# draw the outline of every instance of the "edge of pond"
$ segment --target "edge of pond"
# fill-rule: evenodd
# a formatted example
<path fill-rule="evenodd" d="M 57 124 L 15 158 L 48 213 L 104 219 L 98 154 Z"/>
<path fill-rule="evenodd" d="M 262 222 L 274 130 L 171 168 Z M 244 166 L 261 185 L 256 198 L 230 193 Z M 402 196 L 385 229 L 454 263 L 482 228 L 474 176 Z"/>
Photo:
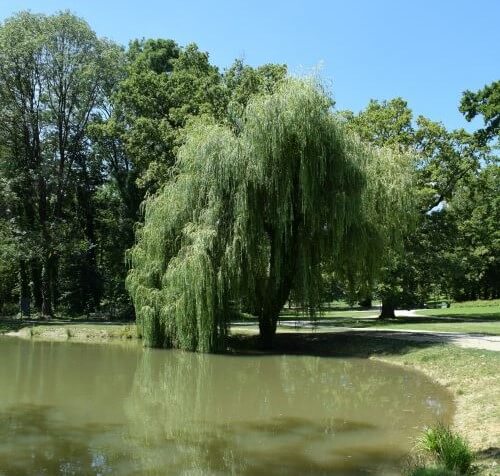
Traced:
<path fill-rule="evenodd" d="M 500 357 L 493 351 L 459 348 L 451 344 L 414 342 L 371 336 L 350 336 L 339 333 L 322 333 L 286 332 L 276 334 L 276 345 L 273 354 L 313 355 L 325 357 L 365 358 L 418 371 L 445 388 L 449 393 L 454 406 L 452 427 L 468 439 L 476 452 L 484 474 L 500 474 L 500 450 L 497 446 L 500 439 L 500 412 L 494 395 L 500 391 L 500 384 L 492 373 L 500 362 Z M 46 326 L 24 327 L 15 332 L 9 332 L 4 335 L 36 340 L 89 343 L 138 345 L 134 324 L 120 324 L 110 323 L 105 326 L 99 325 L 54 323 Z M 259 354 L 256 335 L 246 334 L 232 334 L 229 338 L 228 353 L 252 353 Z"/>

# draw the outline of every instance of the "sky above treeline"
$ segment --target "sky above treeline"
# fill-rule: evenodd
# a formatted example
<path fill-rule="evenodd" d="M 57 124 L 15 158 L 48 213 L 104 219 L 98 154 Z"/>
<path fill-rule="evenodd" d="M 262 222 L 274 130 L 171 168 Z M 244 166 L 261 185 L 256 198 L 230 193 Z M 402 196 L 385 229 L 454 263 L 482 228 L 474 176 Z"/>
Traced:
<path fill-rule="evenodd" d="M 134 38 L 171 38 L 183 45 L 193 42 L 210 54 L 211 61 L 224 71 L 238 57 L 253 66 L 269 63 L 286 63 L 292 73 L 304 75 L 317 70 L 334 95 L 337 108 L 358 111 L 365 107 L 370 99 L 388 99 L 399 96 L 407 100 L 414 112 L 442 122 L 449 128 L 464 127 L 471 131 L 482 123 L 468 124 L 457 109 L 461 94 L 466 89 L 476 90 L 493 81 L 500 79 L 500 0 L 297 0 L 175 0 L 0 0 L 0 20 L 4 19 L 21 10 L 48 14 L 67 9 L 84 18 L 97 33 L 124 45 Z"/>

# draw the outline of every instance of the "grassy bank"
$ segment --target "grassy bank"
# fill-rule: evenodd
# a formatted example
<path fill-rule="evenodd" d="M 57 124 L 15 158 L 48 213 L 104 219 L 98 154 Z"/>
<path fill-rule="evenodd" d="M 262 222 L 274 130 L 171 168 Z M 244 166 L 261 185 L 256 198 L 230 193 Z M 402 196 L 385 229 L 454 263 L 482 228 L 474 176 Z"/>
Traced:
<path fill-rule="evenodd" d="M 500 440 L 500 408 L 497 397 L 500 393 L 500 382 L 498 378 L 498 370 L 500 366 L 500 356 L 498 352 L 459 348 L 454 345 L 441 345 L 430 347 L 410 348 L 403 354 L 374 354 L 373 358 L 386 362 L 409 366 L 421 371 L 449 389 L 455 397 L 456 411 L 453 424 L 453 429 L 469 441 L 476 455 L 478 467 L 478 474 L 489 475 L 500 475 L 500 451 L 498 447 Z"/>
<path fill-rule="evenodd" d="M 0 319 L 0 334 L 3 334 L 9 332 L 15 332 L 19 330 L 20 328 L 24 327 L 23 323 L 16 320 L 10 319 Z"/>
<path fill-rule="evenodd" d="M 119 339 L 133 339 L 137 338 L 136 327 L 134 323 L 109 323 L 103 322 L 89 323 L 87 322 L 75 323 L 65 321 L 63 322 L 55 320 L 43 323 L 33 322 L 27 323 L 22 321 L 14 320 L 4 320 L 0 322 L 0 334 L 11 333 L 15 333 L 21 337 L 28 338 L 34 338 L 42 340 L 55 340 L 62 341 L 70 339 L 74 341 L 83 342 L 102 342 Z"/>

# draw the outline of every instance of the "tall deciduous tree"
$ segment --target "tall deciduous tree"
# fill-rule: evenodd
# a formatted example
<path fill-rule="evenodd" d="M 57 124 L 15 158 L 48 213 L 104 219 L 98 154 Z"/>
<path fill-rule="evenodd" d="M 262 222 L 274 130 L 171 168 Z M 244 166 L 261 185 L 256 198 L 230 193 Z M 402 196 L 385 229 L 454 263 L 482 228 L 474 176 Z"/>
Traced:
<path fill-rule="evenodd" d="M 412 112 L 400 97 L 389 101 L 371 101 L 365 110 L 356 115 L 344 112 L 349 127 L 370 143 L 399 150 L 410 150 L 414 158 L 416 209 L 418 219 L 412 233 L 405 239 L 404 253 L 396 252 L 391 253 L 385 267 L 385 272 L 378 283 L 377 292 L 382 301 L 381 317 L 386 318 L 394 317 L 394 309 L 399 306 L 413 306 L 426 300 L 432 292 L 446 289 L 443 279 L 450 269 L 444 257 L 443 243 L 450 241 L 446 237 L 451 225 L 448 218 L 444 216 L 444 210 L 458 188 L 477 173 L 484 155 L 484 148 L 478 145 L 473 135 L 461 130 L 447 131 L 442 124 L 431 121 L 421 116 L 414 121 Z"/>
<path fill-rule="evenodd" d="M 138 242 L 130 254 L 132 266 L 127 282 L 135 306 L 139 329 L 149 346 L 171 346 L 200 351 L 213 351 L 221 346 L 226 332 L 227 317 L 234 306 L 241 306 L 257 315 L 263 345 L 271 346 L 279 313 L 291 292 L 313 315 L 320 303 L 321 264 L 328 259 L 339 272 L 350 270 L 354 276 L 361 269 L 376 272 L 382 252 L 405 228 L 405 211 L 412 208 L 408 203 L 409 177 L 406 157 L 386 151 L 365 146 L 355 137 L 350 135 L 330 111 L 331 100 L 310 81 L 287 80 L 272 94 L 254 97 L 248 104 L 239 133 L 226 126 L 203 122 L 192 126 L 180 151 L 175 179 L 146 201 L 144 226 L 138 231 Z"/>
<path fill-rule="evenodd" d="M 500 297 L 500 229 L 498 225 L 500 221 L 500 167 L 496 164 L 488 164 L 456 190 L 455 195 L 447 211 L 448 219 L 452 228 L 449 246 L 444 247 L 449 264 L 453 271 L 449 277 L 449 287 L 454 298 L 458 300 L 489 299 Z"/>
<path fill-rule="evenodd" d="M 180 132 L 190 117 L 205 115 L 221 118 L 225 110 L 222 78 L 217 68 L 209 63 L 208 54 L 199 50 L 195 44 L 182 47 L 172 40 L 158 39 L 132 42 L 127 52 L 127 66 L 126 75 L 119 85 L 112 99 L 113 113 L 104 131 L 104 136 L 113 138 L 119 141 L 123 157 L 121 161 L 114 159 L 111 171 L 119 180 L 118 184 L 122 187 L 124 167 L 129 170 L 141 190 L 139 195 L 156 190 L 170 175 L 170 169 L 175 161 L 175 153 L 180 141 Z"/>
<path fill-rule="evenodd" d="M 0 30 L 0 126 L 3 144 L 0 161 L 3 174 L 11 183 L 11 188 L 17 199 L 17 208 L 13 217 L 19 229 L 38 246 L 21 258 L 21 267 L 29 266 L 34 287 L 33 296 L 43 315 L 50 316 L 59 297 L 59 273 L 61 252 L 75 233 L 84 245 L 85 262 L 89 272 L 82 279 L 97 281 L 95 248 L 96 244 L 94 211 L 90 205 L 100 167 L 96 157 L 91 153 L 86 132 L 89 124 L 106 101 L 104 85 L 114 74 L 119 49 L 107 41 L 99 39 L 84 21 L 66 12 L 51 16 L 38 15 L 23 12 L 5 21 Z M 95 306 L 99 299 L 99 287 L 95 281 L 87 297 Z"/>
<path fill-rule="evenodd" d="M 238 58 L 233 64 L 223 75 L 223 81 L 225 86 L 226 104 L 227 110 L 226 114 L 227 120 L 235 129 L 239 129 L 241 126 L 244 110 L 252 96 L 259 94 L 269 94 L 275 91 L 278 86 L 287 76 L 287 69 L 286 65 L 274 64 L 266 64 L 256 68 L 244 64 L 242 60 Z"/>

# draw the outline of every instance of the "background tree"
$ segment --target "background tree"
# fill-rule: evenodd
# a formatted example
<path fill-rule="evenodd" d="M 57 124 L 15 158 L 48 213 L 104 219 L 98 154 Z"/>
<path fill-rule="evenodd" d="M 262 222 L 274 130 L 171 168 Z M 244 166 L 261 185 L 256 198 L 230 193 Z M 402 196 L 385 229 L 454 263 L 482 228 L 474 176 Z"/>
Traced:
<path fill-rule="evenodd" d="M 224 114 L 224 94 L 221 76 L 217 68 L 209 63 L 208 54 L 200 51 L 194 43 L 182 48 L 172 40 L 151 40 L 133 41 L 127 52 L 127 72 L 112 98 L 113 113 L 107 125 L 109 130 L 107 136 L 119 140 L 122 150 L 130 164 L 115 160 L 111 171 L 117 178 L 119 186 L 124 187 L 123 170 L 128 168 L 134 176 L 134 182 L 142 189 L 141 198 L 145 191 L 155 191 L 158 186 L 169 178 L 170 170 L 175 161 L 175 153 L 180 141 L 180 131 L 191 116 L 206 115 L 219 118 Z"/>
<path fill-rule="evenodd" d="M 481 169 L 474 177 L 458 188 L 447 212 L 453 231 L 451 235 L 451 246 L 446 247 L 447 256 L 449 265 L 454 272 L 450 275 L 449 286 L 451 296 L 457 300 L 491 299 L 500 297 L 500 230 L 498 226 L 500 219 L 500 167 L 495 164 L 489 164 Z"/>
<path fill-rule="evenodd" d="M 7 194 L 4 188 L 6 183 L 0 183 L 0 315 L 5 314 L 11 314 L 11 310 L 9 306 L 15 299 L 14 293 L 18 278 L 15 274 L 23 269 L 18 266 L 17 255 L 17 248 L 15 244 L 15 238 L 9 223 L 10 207 Z M 29 290 L 24 290 L 23 296 L 27 294 Z M 23 281 L 27 284 L 27 279 Z"/>
<path fill-rule="evenodd" d="M 432 296 L 461 297 L 454 284 L 458 276 L 477 273 L 471 269 L 467 272 L 458 263 L 465 264 L 464 250 L 458 251 L 459 231 L 465 229 L 458 223 L 467 221 L 467 215 L 460 217 L 454 202 L 455 194 L 462 195 L 477 179 L 488 156 L 488 147 L 476 141 L 476 136 L 463 130 L 447 131 L 443 125 L 420 116 L 414 121 L 412 112 L 400 97 L 389 101 L 371 101 L 366 109 L 358 114 L 344 113 L 350 127 L 365 139 L 377 145 L 382 145 L 399 150 L 410 150 L 415 158 L 414 167 L 416 176 L 415 193 L 417 197 L 418 219 L 415 229 L 406 237 L 403 253 L 392 252 L 375 291 L 382 300 L 382 317 L 394 317 L 394 308 L 399 307 L 413 307 L 421 305 Z M 485 194 L 484 199 L 491 204 L 492 197 Z"/>
<path fill-rule="evenodd" d="M 484 126 L 476 132 L 476 136 L 479 143 L 483 145 L 494 139 L 498 139 L 500 128 L 500 81 L 495 81 L 475 93 L 468 90 L 463 93 L 460 105 L 460 110 L 468 121 L 470 121 L 479 115 L 483 116 Z"/>
<path fill-rule="evenodd" d="M 242 60 L 238 59 L 233 64 L 223 75 L 226 96 L 227 120 L 234 128 L 238 129 L 242 127 L 242 119 L 247 105 L 252 96 L 260 94 L 269 94 L 275 91 L 277 87 L 287 76 L 287 69 L 286 65 L 274 64 L 268 64 L 255 68 L 244 64 Z"/>
<path fill-rule="evenodd" d="M 80 313 L 103 309 L 115 314 L 120 308 L 127 313 L 129 299 L 124 287 L 126 268 L 124 253 L 134 242 L 134 225 L 142 219 L 139 211 L 141 200 L 170 178 L 178 147 L 183 143 L 184 126 L 194 117 L 205 116 L 237 126 L 243 106 L 252 95 L 268 91 L 284 77 L 284 66 L 268 65 L 255 69 L 238 62 L 223 75 L 210 63 L 207 55 L 193 44 L 183 47 L 171 40 L 133 40 L 125 54 L 115 45 L 96 37 L 86 23 L 66 12 L 47 16 L 23 12 L 7 20 L 1 27 L 0 55 L 3 59 L 0 74 L 0 173 L 6 206 L 2 212 L 6 249 L 15 246 L 16 273 L 2 273 L 2 284 L 12 300 L 19 293 L 28 310 L 30 305 L 44 315 L 51 315 L 56 307 L 65 312 Z"/>
<path fill-rule="evenodd" d="M 134 40 L 126 50 L 98 37 L 84 21 L 66 12 L 50 16 L 21 12 L 0 25 L 0 253 L 3 259 L 0 274 L 0 299 L 11 313 L 14 301 L 19 303 L 25 314 L 33 310 L 49 316 L 56 310 L 77 314 L 99 310 L 132 318 L 132 307 L 124 285 L 127 268 L 123 255 L 134 243 L 134 226 L 143 219 L 139 207 L 145 197 L 154 196 L 168 183 L 176 183 L 186 166 L 177 163 L 180 150 L 189 150 L 195 123 L 218 124 L 223 130 L 222 137 L 230 137 L 246 147 L 248 105 L 280 91 L 287 75 L 286 65 L 269 64 L 254 68 L 238 60 L 222 73 L 195 44 L 181 46 L 171 39 Z M 493 296 L 498 276 L 498 247 L 492 217 L 496 217 L 497 159 L 491 152 L 498 129 L 498 81 L 475 93 L 465 91 L 461 107 L 468 120 L 482 114 L 486 125 L 474 135 L 461 131 L 448 131 L 440 124 L 421 117 L 415 119 L 403 99 L 382 102 L 372 101 L 364 112 L 343 114 L 348 128 L 376 147 L 390 147 L 396 157 L 409 150 L 415 161 L 418 225 L 406 241 L 403 255 L 394 249 L 385 265 L 385 276 L 376 289 L 390 315 L 394 306 L 420 304 L 433 295 L 461 299 L 476 296 Z M 363 243 L 321 260 L 321 275 L 328 278 L 330 293 L 346 290 L 353 299 L 368 298 L 375 287 L 372 273 L 363 273 L 361 255 L 370 260 Z M 250 297 L 230 305 L 260 314 Z M 305 304 L 299 289 L 292 289 L 290 296 Z M 364 222 L 360 236 L 371 237 Z M 374 166 L 370 174 L 384 174 Z M 371 270 L 376 267 L 375 261 L 366 267 Z M 176 198 L 168 206 L 176 207 Z"/>

